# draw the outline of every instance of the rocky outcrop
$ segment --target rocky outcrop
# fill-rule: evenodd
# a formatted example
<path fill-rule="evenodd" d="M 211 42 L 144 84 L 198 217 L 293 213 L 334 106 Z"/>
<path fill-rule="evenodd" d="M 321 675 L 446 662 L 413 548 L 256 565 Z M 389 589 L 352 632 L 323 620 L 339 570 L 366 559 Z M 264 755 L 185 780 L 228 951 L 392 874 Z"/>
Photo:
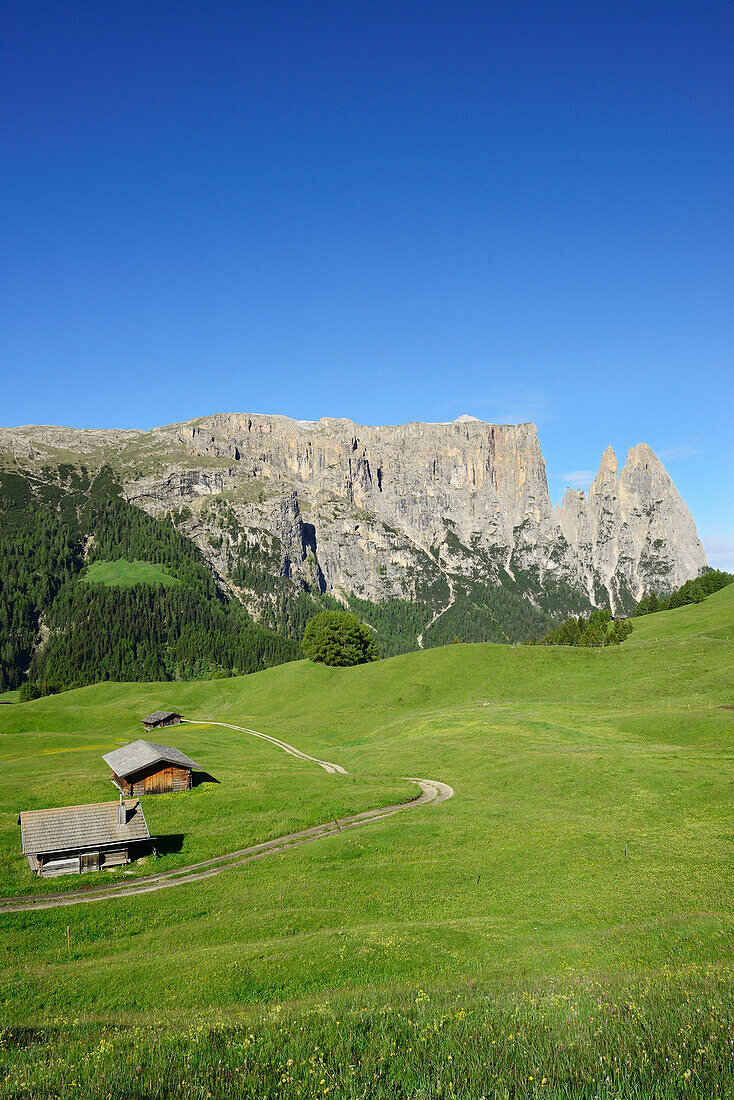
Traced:
<path fill-rule="evenodd" d="M 581 491 L 568 490 L 558 510 L 559 527 L 576 557 L 590 593 L 597 603 L 601 601 L 597 586 L 602 585 L 613 610 L 622 610 L 631 599 L 638 600 L 649 590 L 668 591 L 697 575 L 705 565 L 705 555 L 691 515 L 659 460 L 647 445 L 639 444 L 628 452 L 626 463 L 620 476 L 615 452 L 609 447 L 603 454 L 598 474 L 590 486 L 588 500 Z"/>
<path fill-rule="evenodd" d="M 632 448 L 620 476 L 614 451 L 607 449 L 588 495 L 570 490 L 554 512 L 548 492 L 544 462 L 534 424 L 494 425 L 463 416 L 452 423 L 371 427 L 336 418 L 304 423 L 279 416 L 226 414 L 141 432 L 76 431 L 59 428 L 0 429 L 0 449 L 25 465 L 74 460 L 92 470 L 109 461 L 121 479 L 128 499 L 153 515 L 176 514 L 184 530 L 198 543 L 225 585 L 237 556 L 257 546 L 273 575 L 344 598 L 351 593 L 378 602 L 393 598 L 420 599 L 440 610 L 455 579 L 476 587 L 512 583 L 533 602 L 546 590 L 573 592 L 576 599 L 622 611 L 651 587 L 665 592 L 698 573 L 706 562 L 692 518 L 660 462 L 645 444 Z"/>

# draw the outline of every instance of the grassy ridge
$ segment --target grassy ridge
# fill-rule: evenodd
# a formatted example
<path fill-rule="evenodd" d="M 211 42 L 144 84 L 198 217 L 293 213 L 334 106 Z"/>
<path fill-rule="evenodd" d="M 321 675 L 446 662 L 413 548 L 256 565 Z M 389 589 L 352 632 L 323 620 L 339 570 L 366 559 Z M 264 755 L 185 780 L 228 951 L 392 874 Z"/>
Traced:
<path fill-rule="evenodd" d="M 631 645 L 658 640 L 669 640 L 680 641 L 698 637 L 725 639 L 734 637 L 734 584 L 708 595 L 702 602 L 633 618 L 633 633 L 624 644 Z"/>
<path fill-rule="evenodd" d="M 99 1062 L 114 1079 L 112 1052 L 146 1066 L 169 1065 L 165 1095 L 322 1096 L 398 1096 L 391 1060 L 413 1067 L 410 1096 L 455 1096 L 538 1094 L 574 1096 L 709 1095 L 731 1091 L 730 1065 L 722 1053 L 733 1021 L 731 995 L 734 829 L 731 754 L 734 712 L 719 708 L 734 701 L 734 609 L 729 588 L 679 613 L 707 623 L 666 640 L 599 650 L 548 647 L 450 646 L 351 669 L 329 669 L 298 661 L 243 678 L 205 683 L 134 685 L 104 684 L 0 711 L 0 752 L 13 797 L 2 788 L 6 867 L 18 838 L 11 814 L 33 794 L 37 779 L 23 773 L 41 743 L 73 748 L 80 732 L 99 746 L 152 706 L 176 706 L 199 718 L 219 718 L 280 735 L 310 753 L 342 764 L 355 776 L 429 776 L 448 781 L 457 792 L 452 800 L 159 895 L 2 918 L 4 953 L 0 962 L 0 1007 L 7 1022 L 47 1024 L 62 1021 L 154 1022 L 173 1031 L 154 1049 L 149 1034 L 122 1031 Z M 261 780 L 262 826 L 286 809 L 290 790 L 304 793 L 303 813 L 340 788 L 334 779 L 231 735 L 214 744 L 211 731 L 186 727 L 184 748 L 226 767 L 233 794 L 246 757 Z M 431 1019 L 426 1045 L 416 1060 L 411 1020 Z M 200 1046 L 179 1037 L 194 1015 L 201 1022 Z M 219 1059 L 230 1073 L 246 1064 L 249 1078 L 217 1077 Z M 198 819 L 197 830 L 216 836 L 216 814 Z M 247 1054 L 238 1022 L 262 1045 Z M 7 1056 L 14 1073 L 28 1060 L 17 1051 Z M 372 1068 L 367 1076 L 347 1071 L 361 1060 Z M 599 1076 L 598 1058 L 621 1059 Z M 350 1010 L 347 1030 L 328 1022 Z M 323 1058 L 330 1070 L 310 1075 Z"/>

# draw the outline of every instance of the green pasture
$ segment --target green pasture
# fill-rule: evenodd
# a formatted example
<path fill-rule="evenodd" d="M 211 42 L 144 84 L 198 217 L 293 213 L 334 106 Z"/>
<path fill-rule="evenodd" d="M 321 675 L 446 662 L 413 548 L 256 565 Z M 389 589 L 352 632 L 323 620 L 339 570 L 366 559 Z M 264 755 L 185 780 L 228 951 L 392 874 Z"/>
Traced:
<path fill-rule="evenodd" d="M 94 881 L 108 882 L 182 866 L 246 847 L 323 821 L 406 800 L 419 793 L 415 786 L 400 780 L 354 776 L 330 776 L 317 766 L 292 757 L 258 739 L 226 729 L 185 723 L 150 735 L 178 747 L 201 765 L 191 792 L 144 797 L 143 808 L 149 831 L 156 838 L 157 858 L 149 855 L 121 871 L 93 876 Z M 127 685 L 124 706 L 112 701 L 116 690 L 104 705 L 78 706 L 86 691 L 67 693 L 59 707 L 60 696 L 45 698 L 46 707 L 34 707 L 35 728 L 13 733 L 6 729 L 0 741 L 0 767 L 5 780 L 0 787 L 0 892 L 7 894 L 54 892 L 90 883 L 92 877 L 71 875 L 45 880 L 30 874 L 19 846 L 18 811 L 114 800 L 119 796 L 101 755 L 145 734 L 138 718 L 155 707 L 160 685 Z M 27 704 L 13 708 L 17 726 L 26 727 L 30 709 Z M 98 688 L 88 689 L 96 699 Z"/>
<path fill-rule="evenodd" d="M 0 998 L 5 1014 L 43 1021 L 65 1013 L 100 1019 L 215 1009 L 236 1014 L 248 1006 L 332 990 L 481 981 L 541 980 L 553 975 L 676 971 L 731 962 L 734 836 L 731 709 L 734 642 L 691 637 L 686 644 L 586 649 L 454 645 L 346 670 L 293 662 L 246 678 L 179 684 L 103 684 L 0 710 L 3 888 L 8 893 L 79 885 L 78 877 L 41 883 L 27 872 L 19 852 L 18 809 L 99 799 L 113 794 L 100 754 L 137 734 L 138 716 L 155 707 L 175 707 L 193 718 L 225 720 L 279 735 L 307 752 L 344 765 L 351 776 L 335 778 L 239 732 L 186 724 L 165 734 L 222 782 L 143 801 L 151 832 L 183 836 L 181 850 L 164 858 L 186 862 L 364 807 L 410 796 L 412 788 L 396 776 L 438 777 L 454 786 L 455 798 L 194 884 L 152 895 L 1 918 L 5 950 L 0 971 Z M 716 596 L 722 631 L 732 613 L 726 590 Z"/>
<path fill-rule="evenodd" d="M 730 585 L 712 594 L 700 603 L 633 618 L 633 632 L 625 642 L 626 646 L 652 642 L 672 641 L 682 643 L 697 638 L 734 640 L 734 585 Z"/>
<path fill-rule="evenodd" d="M 139 584 L 174 586 L 181 584 L 180 580 L 169 573 L 159 564 L 143 561 L 131 561 L 121 559 L 112 561 L 96 560 L 87 567 L 83 579 L 89 583 L 101 583 L 107 586 L 128 587 Z"/>

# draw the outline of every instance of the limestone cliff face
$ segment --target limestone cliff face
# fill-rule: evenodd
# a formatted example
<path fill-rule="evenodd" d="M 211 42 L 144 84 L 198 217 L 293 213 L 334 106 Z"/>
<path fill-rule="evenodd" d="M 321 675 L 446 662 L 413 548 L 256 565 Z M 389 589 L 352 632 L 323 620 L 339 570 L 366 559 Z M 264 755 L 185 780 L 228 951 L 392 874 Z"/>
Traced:
<path fill-rule="evenodd" d="M 206 425 L 180 431 L 177 440 L 195 456 L 226 457 L 237 462 L 237 476 L 274 483 L 289 482 L 391 521 L 398 520 L 404 532 L 428 548 L 442 530 L 444 518 L 451 518 L 464 538 L 479 533 L 488 544 L 493 544 L 492 531 L 508 533 L 530 515 L 538 522 L 551 514 L 543 462 L 534 425 L 498 426 L 469 420 L 450 424 L 416 424 L 379 428 L 358 426 L 348 420 L 325 419 L 314 424 L 291 421 L 283 417 L 244 417 L 231 415 L 208 418 Z"/>
<path fill-rule="evenodd" d="M 424 588 L 439 584 L 447 573 L 497 585 L 514 567 L 552 572 L 577 587 L 578 571 L 568 554 L 564 559 L 551 551 L 559 533 L 548 493 L 544 463 L 534 425 L 493 425 L 467 418 L 447 424 L 411 424 L 376 428 L 326 418 L 318 422 L 295 422 L 283 417 L 226 415 L 176 427 L 176 443 L 196 458 L 230 462 L 227 474 L 228 487 L 258 483 L 266 494 L 296 491 L 301 510 L 313 527 L 314 547 L 327 589 L 339 595 L 352 592 L 375 601 L 395 597 L 415 598 Z M 237 507 L 241 524 L 271 527 L 259 506 L 241 501 Z M 130 486 L 131 495 L 142 486 Z"/>
<path fill-rule="evenodd" d="M 514 583 L 533 602 L 547 589 L 575 592 L 594 605 L 609 601 L 619 611 L 650 588 L 669 590 L 700 571 L 706 561 L 692 518 L 659 461 L 645 444 L 632 449 L 620 476 L 614 453 L 608 448 L 588 495 L 570 490 L 555 513 L 549 497 L 544 463 L 534 424 L 492 425 L 465 416 L 452 423 L 371 427 L 336 418 L 304 423 L 279 416 L 226 414 L 145 431 L 80 432 L 58 428 L 0 429 L 0 450 L 27 466 L 71 460 L 93 469 L 108 461 L 115 468 L 129 500 L 154 515 L 177 514 L 183 529 L 200 545 L 224 585 L 229 587 L 232 558 L 247 546 L 259 549 L 273 575 L 341 596 L 352 593 L 377 602 L 391 598 L 423 599 L 436 608 L 458 581 L 475 586 Z"/>

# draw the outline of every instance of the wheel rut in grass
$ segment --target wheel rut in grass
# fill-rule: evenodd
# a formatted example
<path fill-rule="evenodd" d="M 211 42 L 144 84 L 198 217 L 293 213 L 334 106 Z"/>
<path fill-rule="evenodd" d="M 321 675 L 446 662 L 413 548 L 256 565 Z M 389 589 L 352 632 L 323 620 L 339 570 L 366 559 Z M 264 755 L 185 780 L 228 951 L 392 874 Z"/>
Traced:
<path fill-rule="evenodd" d="M 215 725 L 246 733 L 255 737 L 269 742 L 288 754 L 303 760 L 317 764 L 330 774 L 338 773 L 346 775 L 347 773 L 343 767 L 314 757 L 304 753 L 278 738 L 247 728 L 223 722 L 206 720 L 190 719 L 184 720 L 191 724 L 200 725 Z"/>
<path fill-rule="evenodd" d="M 412 777 L 400 777 L 417 784 L 421 790 L 420 795 L 405 803 L 396 804 L 337 819 L 197 863 L 135 880 L 107 885 L 83 887 L 59 893 L 0 899 L 0 914 L 34 911 L 150 893 L 176 886 L 202 881 L 265 856 L 281 853 L 296 847 L 387 818 L 410 809 L 445 801 L 453 796 L 454 791 L 448 784 L 435 780 Z M 317 764 L 330 774 L 348 774 L 342 766 L 307 755 L 278 738 L 228 723 L 189 719 L 192 724 L 224 726 L 266 740 L 290 755 Z"/>

